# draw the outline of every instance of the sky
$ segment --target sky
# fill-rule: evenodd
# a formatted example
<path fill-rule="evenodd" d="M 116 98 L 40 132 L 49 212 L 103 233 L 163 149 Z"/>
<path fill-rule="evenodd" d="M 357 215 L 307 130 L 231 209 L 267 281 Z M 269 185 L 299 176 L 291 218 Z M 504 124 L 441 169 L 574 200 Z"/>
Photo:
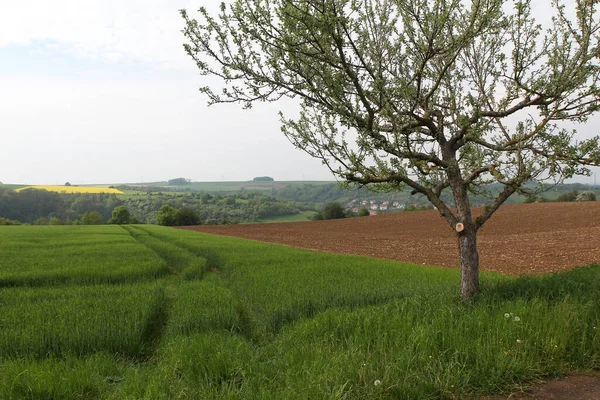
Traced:
<path fill-rule="evenodd" d="M 258 105 L 251 110 L 243 110 L 237 105 L 207 106 L 207 98 L 197 90 L 206 83 L 206 78 L 200 76 L 193 61 L 184 51 L 183 20 L 177 10 L 184 8 L 191 12 L 196 11 L 205 0 L 53 0 L 0 0 L 0 182 L 28 184 L 64 184 L 146 182 L 182 177 L 198 181 L 242 181 L 266 175 L 282 180 L 334 180 L 331 174 L 320 162 L 294 147 L 280 131 L 278 112 L 282 106 L 274 104 Z"/>
<path fill-rule="evenodd" d="M 278 111 L 294 112 L 293 103 L 260 104 L 249 110 L 242 110 L 240 105 L 207 106 L 207 98 L 198 91 L 198 87 L 212 83 L 200 75 L 193 61 L 183 50 L 183 20 L 177 11 L 185 7 L 191 14 L 207 0 L 0 0 L 0 182 L 24 184 L 54 184 L 131 183 L 159 181 L 182 177 L 198 181 L 242 181 L 265 175 L 281 180 L 334 180 L 332 174 L 320 162 L 294 147 L 280 131 Z M 209 6 L 215 7 L 218 2 L 210 0 Z M 591 182 L 591 178 L 580 178 L 584 182 Z"/>

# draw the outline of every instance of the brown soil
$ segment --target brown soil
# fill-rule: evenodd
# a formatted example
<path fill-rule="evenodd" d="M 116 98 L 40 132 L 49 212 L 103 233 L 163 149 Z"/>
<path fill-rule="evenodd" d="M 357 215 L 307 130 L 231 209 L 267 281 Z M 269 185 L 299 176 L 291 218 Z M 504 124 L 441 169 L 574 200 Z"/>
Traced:
<path fill-rule="evenodd" d="M 495 396 L 486 398 L 486 400 L 520 399 L 537 400 L 596 400 L 600 399 L 600 373 L 592 373 L 588 375 L 569 376 L 564 378 L 551 381 L 547 383 L 541 384 L 531 389 L 508 396 Z"/>
<path fill-rule="evenodd" d="M 342 220 L 248 225 L 204 226 L 185 228 L 208 233 L 239 237 L 321 251 L 369 256 L 443 267 L 458 267 L 456 235 L 437 211 L 417 211 Z M 582 203 L 546 203 L 519 205 L 505 205 L 491 218 L 478 235 L 481 269 L 513 274 L 549 273 L 600 262 L 600 202 Z M 600 372 L 595 374 L 571 376 L 542 384 L 526 391 L 508 396 L 489 397 L 488 400 L 512 399 L 595 400 L 600 399 Z"/>
<path fill-rule="evenodd" d="M 321 251 L 361 255 L 445 267 L 458 267 L 457 242 L 453 231 L 437 211 L 415 211 L 378 216 L 325 221 L 246 225 L 202 226 L 187 228 L 202 232 L 239 237 Z M 484 226 L 478 236 L 481 269 L 513 274 L 553 272 L 600 262 L 600 202 L 581 203 L 545 203 L 503 206 Z"/>

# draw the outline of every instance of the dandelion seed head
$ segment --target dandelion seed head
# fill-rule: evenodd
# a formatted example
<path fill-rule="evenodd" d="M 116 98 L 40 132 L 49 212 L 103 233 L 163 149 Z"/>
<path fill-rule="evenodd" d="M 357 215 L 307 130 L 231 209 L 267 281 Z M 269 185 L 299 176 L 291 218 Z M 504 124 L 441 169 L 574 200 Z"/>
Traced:
<path fill-rule="evenodd" d="M 381 381 L 379 380 L 375 380 L 374 383 L 375 386 L 377 386 L 381 385 Z"/>
<path fill-rule="evenodd" d="M 517 339 L 516 342 L 518 344 L 522 343 L 523 342 L 519 339 Z"/>
<path fill-rule="evenodd" d="M 515 322 L 519 322 L 521 320 L 520 317 L 516 316 L 515 315 L 514 320 Z"/>
<path fill-rule="evenodd" d="M 509 313 L 505 313 L 504 316 L 506 319 L 510 318 L 510 314 Z"/>

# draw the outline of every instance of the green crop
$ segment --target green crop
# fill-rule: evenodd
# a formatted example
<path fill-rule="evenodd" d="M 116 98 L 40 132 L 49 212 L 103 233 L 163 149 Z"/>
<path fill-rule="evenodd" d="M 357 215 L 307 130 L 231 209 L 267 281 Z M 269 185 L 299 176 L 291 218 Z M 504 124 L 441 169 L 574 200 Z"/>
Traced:
<path fill-rule="evenodd" d="M 329 254 L 153 226 L 138 226 L 66 227 L 0 227 L 0 398 L 98 399 L 216 398 L 243 399 L 368 399 L 458 398 L 508 392 L 541 378 L 597 369 L 600 363 L 600 265 L 547 276 L 512 277 L 482 272 L 482 295 L 470 304 L 458 300 L 459 270 L 420 266 L 363 257 Z"/>

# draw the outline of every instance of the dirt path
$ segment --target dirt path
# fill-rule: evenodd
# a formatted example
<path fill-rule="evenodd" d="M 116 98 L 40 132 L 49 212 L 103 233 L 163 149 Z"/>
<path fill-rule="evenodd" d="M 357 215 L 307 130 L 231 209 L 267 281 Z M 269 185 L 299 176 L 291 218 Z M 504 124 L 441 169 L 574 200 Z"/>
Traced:
<path fill-rule="evenodd" d="M 456 238 L 452 230 L 436 211 L 417 211 L 392 214 L 382 216 L 345 219 L 341 220 L 247 225 L 204 226 L 185 228 L 208 233 L 239 237 L 309 249 L 329 252 L 362 255 L 446 267 L 458 267 Z M 481 269 L 513 274 L 552 272 L 600 262 L 600 202 L 582 203 L 546 203 L 503 206 L 486 224 L 478 236 Z"/>

